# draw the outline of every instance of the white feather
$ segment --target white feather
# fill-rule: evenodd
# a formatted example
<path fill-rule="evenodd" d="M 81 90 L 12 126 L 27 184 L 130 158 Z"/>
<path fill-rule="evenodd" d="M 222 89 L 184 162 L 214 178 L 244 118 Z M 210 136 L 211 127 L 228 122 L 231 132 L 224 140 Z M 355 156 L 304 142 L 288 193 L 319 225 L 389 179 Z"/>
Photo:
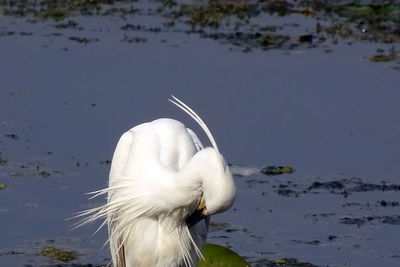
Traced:
<path fill-rule="evenodd" d="M 108 225 L 109 241 L 114 266 L 195 266 L 201 254 L 200 249 L 205 244 L 209 220 L 203 220 L 190 229 L 186 224 L 186 219 L 197 207 L 201 201 L 205 201 L 209 215 L 224 211 L 232 205 L 236 193 L 231 173 L 219 152 L 215 141 L 208 128 L 199 116 L 189 107 L 174 96 L 171 101 L 191 116 L 202 128 L 212 143 L 213 148 L 204 148 L 196 134 L 178 121 L 170 119 L 160 119 L 138 125 L 122 135 L 117 145 L 112 161 L 108 188 L 91 192 L 92 198 L 107 195 L 107 203 L 102 206 L 78 213 L 76 217 L 83 217 L 76 227 L 101 219 L 105 220 L 96 232 L 104 225 Z"/>

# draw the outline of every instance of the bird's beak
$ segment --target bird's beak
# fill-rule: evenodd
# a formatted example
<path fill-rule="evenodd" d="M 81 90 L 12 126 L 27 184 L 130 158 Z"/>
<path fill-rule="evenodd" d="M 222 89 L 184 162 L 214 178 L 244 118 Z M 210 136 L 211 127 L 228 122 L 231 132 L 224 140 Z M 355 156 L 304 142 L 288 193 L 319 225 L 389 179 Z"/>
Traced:
<path fill-rule="evenodd" d="M 207 218 L 207 214 L 206 216 L 207 211 L 206 206 L 204 201 L 202 201 L 195 211 L 190 215 L 186 218 L 186 223 L 189 228 L 193 227 L 195 225 L 200 221 L 203 219 Z"/>

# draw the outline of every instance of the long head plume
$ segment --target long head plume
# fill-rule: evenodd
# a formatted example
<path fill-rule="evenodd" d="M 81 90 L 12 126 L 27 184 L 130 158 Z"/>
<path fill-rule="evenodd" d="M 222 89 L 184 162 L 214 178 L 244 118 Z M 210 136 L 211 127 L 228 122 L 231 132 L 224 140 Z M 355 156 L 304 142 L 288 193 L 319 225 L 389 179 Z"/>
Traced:
<path fill-rule="evenodd" d="M 206 134 L 210 141 L 217 155 L 218 160 L 219 158 L 219 163 L 220 171 L 223 172 L 223 166 L 221 156 L 217 145 L 214 138 L 211 133 L 207 126 L 196 112 L 194 112 L 191 108 L 176 97 L 173 95 L 170 96 L 174 99 L 173 100 L 169 99 L 168 100 L 184 111 L 186 113 L 192 117 L 200 126 Z"/>

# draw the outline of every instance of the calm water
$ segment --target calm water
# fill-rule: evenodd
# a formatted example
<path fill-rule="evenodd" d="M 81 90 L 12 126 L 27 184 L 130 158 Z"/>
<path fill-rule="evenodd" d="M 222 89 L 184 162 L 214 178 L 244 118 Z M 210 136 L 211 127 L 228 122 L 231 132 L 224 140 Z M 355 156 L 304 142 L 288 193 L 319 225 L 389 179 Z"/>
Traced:
<path fill-rule="evenodd" d="M 323 48 L 242 52 L 214 41 L 178 32 L 130 32 L 130 37 L 147 38 L 141 42 L 122 42 L 125 33 L 119 29 L 123 22 L 114 17 L 98 18 L 77 18 L 86 30 L 56 30 L 51 23 L 28 23 L 12 18 L 4 19 L 3 24 L 17 32 L 30 31 L 33 35 L 2 36 L 0 40 L 0 156 L 9 160 L 0 167 L 0 184 L 7 185 L 0 193 L 0 266 L 44 265 L 57 263 L 36 254 L 47 245 L 80 251 L 77 263 L 105 264 L 110 259 L 108 248 L 100 249 L 106 238 L 106 230 L 92 236 L 97 225 L 70 231 L 71 221 L 66 221 L 74 212 L 103 203 L 103 199 L 87 201 L 86 192 L 106 187 L 109 166 L 105 161 L 110 160 L 119 135 L 134 125 L 161 117 L 171 117 L 182 121 L 197 132 L 206 144 L 206 138 L 188 117 L 167 101 L 172 93 L 194 108 L 204 119 L 213 133 L 225 158 L 231 163 L 251 166 L 288 165 L 297 169 L 294 174 L 271 177 L 259 174 L 236 178 L 239 193 L 234 207 L 226 213 L 214 216 L 209 241 L 229 246 L 252 262 L 266 258 L 274 260 L 289 257 L 318 265 L 341 266 L 398 266 L 400 262 L 399 240 L 400 208 L 398 161 L 400 157 L 400 104 L 399 71 L 392 68 L 394 63 L 373 64 L 364 58 L 385 46 L 369 43 L 328 45 L 334 52 L 326 53 Z M 99 39 L 86 45 L 69 40 L 72 35 Z"/>

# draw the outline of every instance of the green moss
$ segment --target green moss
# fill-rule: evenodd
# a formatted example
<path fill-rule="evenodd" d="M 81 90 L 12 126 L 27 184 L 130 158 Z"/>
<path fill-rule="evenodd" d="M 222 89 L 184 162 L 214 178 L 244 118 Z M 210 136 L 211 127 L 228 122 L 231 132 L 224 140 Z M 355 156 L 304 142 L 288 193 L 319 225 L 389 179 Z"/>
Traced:
<path fill-rule="evenodd" d="M 265 47 L 268 46 L 280 46 L 285 43 L 290 39 L 289 37 L 285 35 L 275 34 L 263 34 L 261 35 L 260 35 L 259 39 L 258 39 L 261 46 Z"/>
<path fill-rule="evenodd" d="M 77 252 L 75 251 L 62 250 L 57 248 L 51 247 L 45 247 L 41 250 L 40 254 L 49 258 L 61 261 L 67 262 L 72 261 L 77 259 Z"/>
<path fill-rule="evenodd" d="M 272 175 L 287 174 L 294 172 L 294 168 L 293 168 L 289 166 L 266 166 L 268 167 L 264 167 L 261 171 L 261 173 L 268 175 Z"/>
<path fill-rule="evenodd" d="M 8 163 L 8 159 L 5 157 L 1 157 L 0 155 L 0 166 L 6 166 Z"/>
<path fill-rule="evenodd" d="M 340 7 L 339 10 L 339 14 L 342 14 L 340 15 L 345 16 L 351 19 L 366 18 L 364 17 L 370 16 L 374 13 L 374 9 L 372 7 L 363 5 L 355 4 L 348 4 L 350 5 L 345 5 Z"/>
<path fill-rule="evenodd" d="M 249 17 L 255 13 L 256 9 L 255 5 L 249 3 L 245 1 L 240 2 L 224 1 L 219 2 L 211 2 L 207 5 L 181 5 L 177 14 L 178 17 L 183 16 L 187 16 L 189 19 L 189 23 L 196 26 L 207 27 L 211 27 L 215 28 L 219 27 L 221 20 L 227 17 L 231 16 L 235 16 L 240 19 L 243 19 Z"/>
<path fill-rule="evenodd" d="M 316 267 L 316 265 L 309 263 L 305 262 L 301 262 L 296 259 L 292 258 L 282 258 L 284 259 L 277 260 L 275 265 L 273 266 L 283 266 L 300 267 Z"/>
<path fill-rule="evenodd" d="M 393 47 L 386 53 L 379 53 L 370 57 L 369 58 L 370 61 L 375 62 L 388 62 L 396 60 L 398 58 L 399 58 L 398 52 L 396 51 L 394 47 Z"/>
<path fill-rule="evenodd" d="M 197 267 L 245 267 L 250 265 L 241 257 L 238 254 L 227 248 L 219 245 L 207 243 L 203 248 L 202 252 L 205 260 L 200 260 Z"/>

